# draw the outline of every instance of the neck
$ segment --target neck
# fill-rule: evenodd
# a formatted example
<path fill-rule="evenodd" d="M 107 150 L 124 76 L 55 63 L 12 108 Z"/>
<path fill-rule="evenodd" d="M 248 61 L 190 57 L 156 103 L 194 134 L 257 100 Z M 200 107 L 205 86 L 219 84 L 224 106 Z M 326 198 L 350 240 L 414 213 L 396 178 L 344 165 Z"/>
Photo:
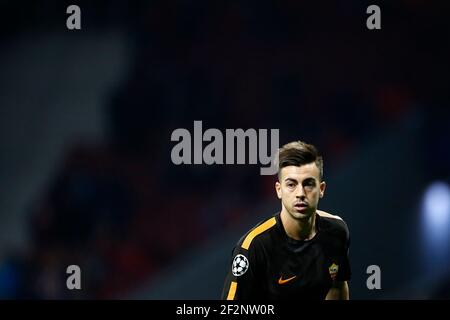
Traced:
<path fill-rule="evenodd" d="M 283 208 L 280 214 L 281 221 L 286 232 L 288 236 L 296 240 L 310 240 L 315 236 L 316 232 L 315 228 L 316 216 L 316 211 L 310 217 L 302 219 L 295 219 Z"/>

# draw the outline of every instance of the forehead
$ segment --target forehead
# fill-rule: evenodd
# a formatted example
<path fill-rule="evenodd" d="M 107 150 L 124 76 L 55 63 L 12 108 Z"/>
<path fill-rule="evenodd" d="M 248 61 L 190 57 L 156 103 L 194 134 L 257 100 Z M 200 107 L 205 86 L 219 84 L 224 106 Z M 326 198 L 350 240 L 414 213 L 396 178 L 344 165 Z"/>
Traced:
<path fill-rule="evenodd" d="M 317 178 L 315 179 L 320 180 L 320 173 L 318 168 L 315 162 L 300 166 L 287 166 L 281 169 L 281 173 L 280 177 L 283 182 L 286 178 L 290 178 L 301 181 L 307 178 L 312 177 Z"/>

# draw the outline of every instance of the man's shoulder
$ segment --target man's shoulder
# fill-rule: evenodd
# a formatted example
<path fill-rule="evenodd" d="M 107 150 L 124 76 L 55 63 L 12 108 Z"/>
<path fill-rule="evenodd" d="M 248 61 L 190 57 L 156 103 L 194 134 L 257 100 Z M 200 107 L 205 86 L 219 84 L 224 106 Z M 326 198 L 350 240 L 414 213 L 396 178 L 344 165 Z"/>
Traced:
<path fill-rule="evenodd" d="M 338 233 L 340 235 L 346 238 L 350 237 L 349 236 L 349 231 L 348 227 L 346 223 L 340 216 L 326 212 L 321 210 L 316 210 L 317 214 L 320 216 L 321 220 L 326 221 L 325 225 L 329 231 Z"/>
<path fill-rule="evenodd" d="M 339 220 L 343 221 L 343 220 L 340 216 L 336 215 L 320 210 L 316 210 L 317 214 L 320 214 L 318 215 L 324 218 L 327 218 Z"/>
<path fill-rule="evenodd" d="M 241 237 L 236 245 L 244 249 L 249 250 L 250 248 L 255 246 L 255 244 L 263 242 L 267 239 L 269 234 L 274 228 L 278 222 L 275 214 L 272 216 L 267 218 L 259 222 Z"/>

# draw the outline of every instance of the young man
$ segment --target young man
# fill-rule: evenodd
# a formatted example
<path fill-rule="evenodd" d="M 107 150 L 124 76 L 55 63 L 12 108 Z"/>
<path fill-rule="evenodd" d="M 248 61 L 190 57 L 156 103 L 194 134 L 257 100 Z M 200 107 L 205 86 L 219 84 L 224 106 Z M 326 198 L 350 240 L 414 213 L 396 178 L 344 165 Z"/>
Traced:
<path fill-rule="evenodd" d="M 275 184 L 276 193 L 281 202 L 282 207 L 280 212 L 258 224 L 240 239 L 233 251 L 232 260 L 223 288 L 222 299 L 232 300 L 251 299 L 349 299 L 348 281 L 351 275 L 348 255 L 349 241 L 349 233 L 346 223 L 339 217 L 316 209 L 319 199 L 323 197 L 326 185 L 323 179 L 323 161 L 316 148 L 312 145 L 298 141 L 286 144 L 279 150 L 278 169 L 278 180 Z"/>

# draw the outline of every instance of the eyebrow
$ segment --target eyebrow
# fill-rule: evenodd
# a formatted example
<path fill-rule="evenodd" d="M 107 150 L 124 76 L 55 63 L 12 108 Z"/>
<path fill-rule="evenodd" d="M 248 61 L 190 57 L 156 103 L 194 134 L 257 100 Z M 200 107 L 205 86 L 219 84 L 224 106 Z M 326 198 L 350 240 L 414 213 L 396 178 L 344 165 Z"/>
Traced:
<path fill-rule="evenodd" d="M 305 178 L 302 182 L 303 183 L 313 181 L 315 182 L 317 180 L 313 177 L 307 177 L 309 178 Z M 286 177 L 284 181 L 286 182 L 291 181 L 297 183 L 299 182 L 296 179 L 288 177 L 287 179 Z"/>

